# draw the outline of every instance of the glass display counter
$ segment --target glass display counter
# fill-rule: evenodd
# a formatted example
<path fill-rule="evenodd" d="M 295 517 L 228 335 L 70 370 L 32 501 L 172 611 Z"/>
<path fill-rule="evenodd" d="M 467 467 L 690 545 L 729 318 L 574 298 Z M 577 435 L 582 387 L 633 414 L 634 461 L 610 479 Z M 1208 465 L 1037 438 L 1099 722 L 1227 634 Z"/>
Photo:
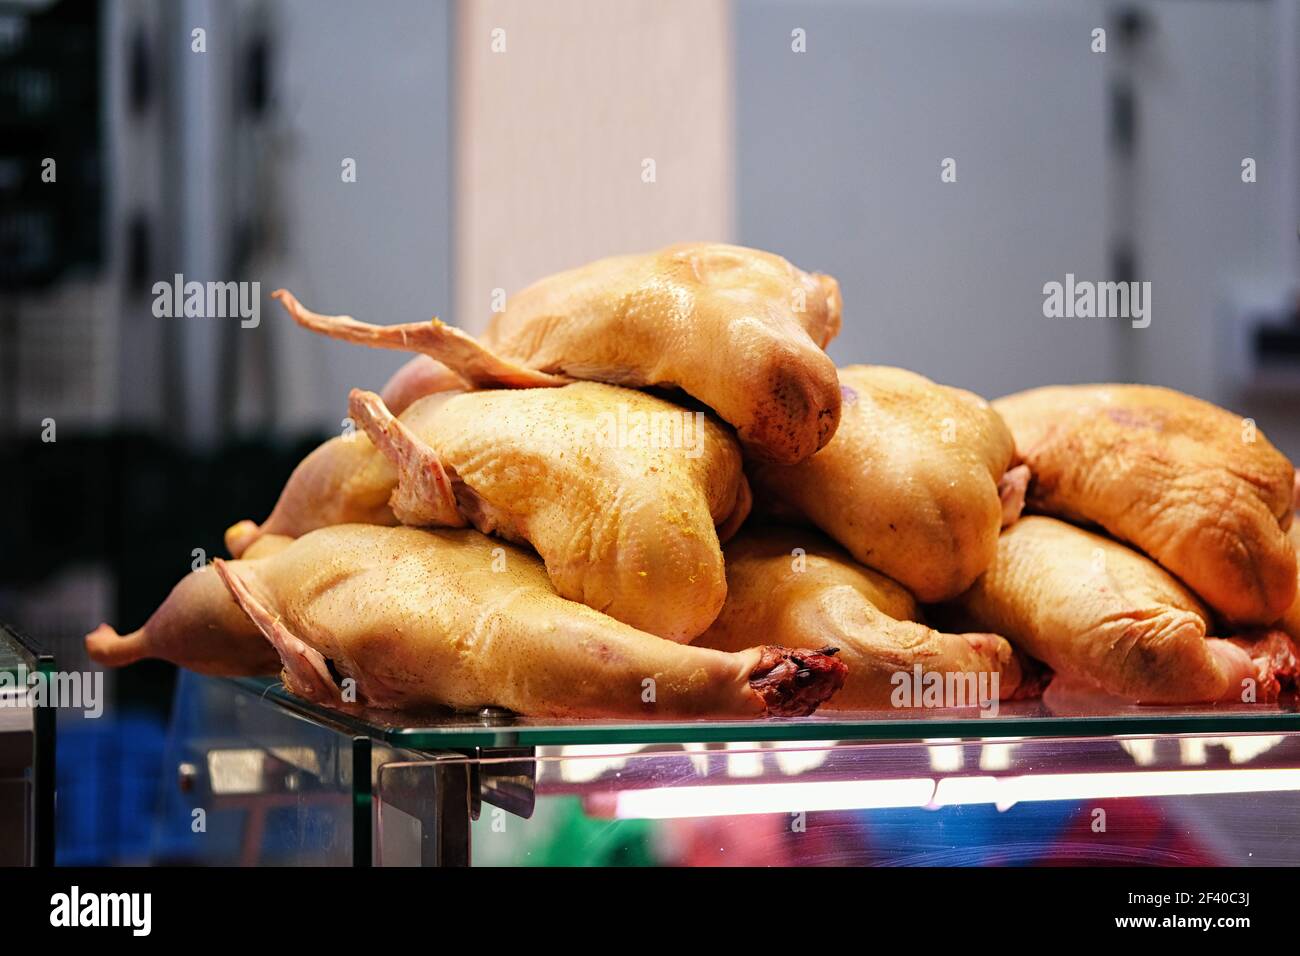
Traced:
<path fill-rule="evenodd" d="M 54 707 L 36 706 L 31 690 L 37 681 L 47 681 L 54 673 L 53 657 L 6 626 L 0 624 L 0 866 L 49 865 L 54 861 L 54 770 L 56 727 Z"/>
<path fill-rule="evenodd" d="M 827 714 L 801 719 L 713 722 L 536 721 L 495 712 L 466 715 L 339 714 L 298 700 L 273 681 L 209 679 L 186 674 L 180 680 L 168 755 L 176 786 L 169 785 L 154 855 L 161 861 L 351 865 L 923 865 L 1066 864 L 1235 865 L 1300 863 L 1300 715 L 1293 699 L 1274 706 L 1211 708 L 1118 708 L 1104 714 L 1059 713 L 1041 700 L 1004 705 L 996 718 L 969 712 Z"/>

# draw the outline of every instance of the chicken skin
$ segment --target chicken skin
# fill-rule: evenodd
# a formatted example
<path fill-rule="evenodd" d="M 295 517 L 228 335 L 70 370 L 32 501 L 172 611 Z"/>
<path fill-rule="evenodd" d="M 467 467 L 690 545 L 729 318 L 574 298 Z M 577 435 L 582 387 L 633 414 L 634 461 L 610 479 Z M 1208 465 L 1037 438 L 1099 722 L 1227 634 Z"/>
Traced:
<path fill-rule="evenodd" d="M 1138 385 L 1089 385 L 1041 388 L 1012 395 L 993 403 L 1014 434 L 1018 451 L 1032 472 L 1027 504 L 1030 509 L 1081 523 L 1093 523 L 1145 552 L 1180 579 L 1229 622 L 1239 625 L 1263 625 L 1276 621 L 1297 596 L 1297 558 L 1284 533 L 1291 521 L 1295 468 L 1249 422 L 1216 406 L 1168 389 Z"/>
<path fill-rule="evenodd" d="M 902 369 L 879 366 L 849 366 L 838 372 L 844 399 L 839 428 L 828 446 L 808 460 L 796 465 L 757 464 L 749 470 L 759 501 L 775 503 L 774 512 L 805 517 L 850 551 L 856 560 L 893 578 L 924 602 L 938 602 L 963 592 L 993 561 L 1000 526 L 1017 515 L 1027 477 L 1023 470 L 1005 475 L 1015 453 L 1011 434 L 987 402 L 972 393 L 934 383 L 923 376 Z"/>
<path fill-rule="evenodd" d="M 831 439 L 840 415 L 840 394 L 833 364 L 823 349 L 841 328 L 839 285 L 829 276 L 804 272 L 777 255 L 741 247 L 714 243 L 686 243 L 650 253 L 609 258 L 548 277 L 514 295 L 494 318 L 481 343 L 459 330 L 438 322 L 374 327 L 345 316 L 325 316 L 309 311 L 284 289 L 274 294 L 299 324 L 325 335 L 377 347 L 424 353 L 445 364 L 474 387 L 538 387 L 588 379 L 627 386 L 679 388 L 712 409 L 736 429 L 747 450 L 757 458 L 790 463 L 806 459 Z"/>
<path fill-rule="evenodd" d="M 1294 644 L 1279 630 L 1253 632 L 1229 639 L 1209 638 L 1211 616 L 1205 606 L 1174 577 L 1145 556 L 1115 541 L 1045 516 L 1025 516 L 1002 533 L 994 566 L 955 603 L 961 624 L 996 631 L 1067 679 L 1136 703 L 1169 704 L 1275 699 L 1282 683 L 1294 683 L 1297 667 Z"/>
<path fill-rule="evenodd" d="M 915 598 L 893 580 L 855 563 L 847 553 L 814 530 L 770 526 L 746 528 L 725 547 L 729 596 L 718 619 L 694 644 L 726 651 L 741 651 L 758 635 L 794 647 L 816 648 L 828 644 L 835 646 L 849 669 L 844 688 L 826 706 L 851 710 L 887 708 L 901 677 L 910 681 L 915 666 L 925 672 L 974 676 L 993 700 L 1030 696 L 1038 691 L 1037 672 L 1005 639 L 993 634 L 943 634 L 924 625 Z M 967 698 L 970 705 L 981 703 L 973 692 Z"/>
<path fill-rule="evenodd" d="M 306 699 L 344 709 L 354 706 L 413 709 L 442 706 L 468 710 L 490 705 L 532 716 L 658 718 L 795 716 L 810 713 L 842 684 L 846 666 L 832 655 L 767 646 L 728 653 L 680 645 L 635 629 L 556 594 L 541 563 L 530 554 L 468 530 L 433 531 L 348 524 L 314 531 L 257 559 L 219 561 L 189 577 L 204 582 L 195 589 L 183 584 L 142 630 L 121 638 L 105 624 L 86 638 L 88 651 L 99 663 L 114 666 L 157 655 L 193 669 L 197 658 L 172 636 L 184 633 L 206 645 L 202 658 L 211 673 L 262 673 L 266 667 L 246 654 L 248 626 L 254 626 L 279 658 L 286 689 Z M 228 638 L 229 660 L 215 660 L 221 638 Z"/>
<path fill-rule="evenodd" d="M 686 643 L 709 626 L 725 599 L 725 575 L 720 543 L 748 514 L 750 499 L 739 447 L 731 431 L 702 412 L 693 413 L 644 392 L 584 381 L 559 388 L 434 393 L 415 402 L 395 419 L 374 393 L 354 392 L 349 407 L 364 432 L 332 439 L 308 456 L 293 473 L 270 517 L 259 527 L 241 522 L 226 535 L 234 556 L 261 534 L 301 535 L 316 528 L 345 523 L 453 527 L 470 525 L 514 542 L 528 542 L 540 553 L 559 595 L 591 606 L 637 628 Z"/>
<path fill-rule="evenodd" d="M 279 667 L 277 653 L 230 596 L 213 565 L 207 565 L 183 578 L 141 629 L 121 636 L 105 623 L 85 638 L 87 649 L 93 660 L 105 666 L 121 667 L 146 657 L 164 659 L 198 673 L 216 676 L 249 676 L 275 673 Z M 248 560 L 268 557 L 287 547 L 294 539 L 268 534 L 249 546 L 245 554 Z"/>
<path fill-rule="evenodd" d="M 1300 590 L 1298 590 L 1297 596 L 1290 607 L 1281 618 L 1277 625 L 1296 641 L 1300 642 Z M 1288 536 L 1297 554 L 1300 555 L 1300 522 L 1294 522 L 1288 532 Z"/>

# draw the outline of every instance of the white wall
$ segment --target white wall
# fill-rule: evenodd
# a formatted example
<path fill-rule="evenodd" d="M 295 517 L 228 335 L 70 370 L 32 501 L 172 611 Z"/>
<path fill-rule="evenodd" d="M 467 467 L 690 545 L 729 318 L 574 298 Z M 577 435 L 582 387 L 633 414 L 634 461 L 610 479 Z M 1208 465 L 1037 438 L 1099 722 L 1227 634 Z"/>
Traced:
<path fill-rule="evenodd" d="M 480 330 L 489 318 L 494 288 L 511 294 L 545 275 L 613 254 L 644 251 L 684 239 L 726 239 L 731 236 L 733 180 L 731 6 L 726 0 L 479 0 L 457 4 L 456 177 L 456 312 L 446 318 L 472 330 Z M 654 182 L 643 180 L 643 161 L 654 162 Z"/>

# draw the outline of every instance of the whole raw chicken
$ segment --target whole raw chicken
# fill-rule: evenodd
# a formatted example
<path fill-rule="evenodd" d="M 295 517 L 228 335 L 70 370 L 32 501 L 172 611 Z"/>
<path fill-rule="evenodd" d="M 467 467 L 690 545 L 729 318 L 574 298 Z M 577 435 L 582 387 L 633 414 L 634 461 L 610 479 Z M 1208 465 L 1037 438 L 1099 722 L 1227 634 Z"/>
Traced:
<path fill-rule="evenodd" d="M 1300 642 L 1300 588 L 1295 599 L 1278 623 L 1278 626 L 1289 634 L 1295 641 Z M 1300 556 L 1300 522 L 1294 522 L 1288 532 L 1288 536 L 1296 552 Z M 1300 487 L 1297 488 L 1298 494 L 1300 496 Z"/>
<path fill-rule="evenodd" d="M 315 531 L 289 543 L 280 538 L 257 558 L 215 563 L 187 577 L 142 629 L 121 638 L 105 624 L 87 637 L 87 650 L 96 661 L 113 667 L 156 655 L 190 668 L 228 674 L 265 672 L 264 656 L 251 654 L 250 622 L 279 657 L 286 689 L 306 699 L 344 709 L 353 706 L 417 709 L 437 705 L 470 710 L 491 704 L 531 716 L 655 718 L 790 716 L 810 713 L 842 684 L 846 666 L 832 655 L 767 646 L 728 653 L 676 644 L 635 629 L 556 594 L 540 562 L 530 554 L 468 530 L 431 531 L 344 524 Z"/>
<path fill-rule="evenodd" d="M 910 680 L 917 665 L 925 672 L 970 676 L 994 700 L 1030 696 L 1038 690 L 1039 669 L 1031 667 L 1004 638 L 988 633 L 944 634 L 925 626 L 913 596 L 890 578 L 856 564 L 848 554 L 814 530 L 770 526 L 745 528 L 725 547 L 729 596 L 718 618 L 695 644 L 733 652 L 748 646 L 757 634 L 792 647 L 816 648 L 828 643 L 836 646 L 849 671 L 844 688 L 827 706 L 840 709 L 869 709 L 889 707 L 900 678 Z M 974 692 L 967 695 L 968 706 L 983 704 Z"/>
<path fill-rule="evenodd" d="M 1032 471 L 1027 507 L 1080 523 L 1094 523 L 1139 548 L 1176 575 L 1228 621 L 1243 625 L 1265 625 L 1277 620 L 1291 604 L 1297 593 L 1297 558 L 1284 533 L 1292 521 L 1295 469 L 1247 420 L 1205 402 L 1168 389 L 1141 385 L 1085 385 L 1038 388 L 993 402 L 1015 436 L 1017 449 Z"/>
<path fill-rule="evenodd" d="M 849 366 L 838 372 L 844 399 L 839 428 L 829 445 L 810 459 L 795 465 L 757 464 L 749 470 L 759 500 L 776 502 L 781 509 L 807 518 L 849 550 L 855 559 L 899 581 L 921 601 L 936 602 L 962 593 L 992 563 L 1000 527 L 1018 515 L 1028 475 L 1023 467 L 1006 475 L 1014 453 L 1011 434 L 986 401 L 969 392 L 941 385 L 915 373 L 885 366 Z"/>
<path fill-rule="evenodd" d="M 736 429 L 747 449 L 758 458 L 794 463 L 811 455 L 832 437 L 840 415 L 840 394 L 833 364 L 823 350 L 840 329 L 841 306 L 837 282 L 827 275 L 804 273 L 779 256 L 748 248 L 714 243 L 684 243 L 650 253 L 609 258 L 548 277 L 512 296 L 479 342 L 460 330 L 437 322 L 374 327 L 345 316 L 323 316 L 308 310 L 284 289 L 274 293 L 299 324 L 325 335 L 377 347 L 422 353 L 440 361 L 475 387 L 517 387 L 558 385 L 578 378 L 629 386 L 679 388 L 711 408 Z M 419 366 L 408 373 L 417 382 L 422 374 Z"/>
<path fill-rule="evenodd" d="M 964 625 L 995 630 L 1063 676 L 1133 702 L 1155 704 L 1268 701 L 1276 697 L 1282 683 L 1294 683 L 1297 667 L 1294 644 L 1279 630 L 1254 632 L 1230 639 L 1208 638 L 1212 620 L 1206 607 L 1174 577 L 1145 556 L 1116 541 L 1046 516 L 1025 516 L 1002 533 L 994 566 L 956 603 Z"/>
<path fill-rule="evenodd" d="M 261 534 L 301 535 L 316 528 L 351 522 L 451 527 L 473 525 L 481 531 L 536 547 L 560 596 L 584 603 L 635 627 L 675 641 L 689 641 L 707 627 L 721 607 L 727 589 L 719 538 L 728 536 L 748 514 L 750 499 L 739 447 L 731 431 L 702 412 L 693 413 L 643 392 L 585 381 L 558 388 L 434 393 L 416 401 L 395 419 L 375 394 L 353 391 L 351 415 L 366 433 L 334 438 L 309 455 L 293 473 L 270 517 L 259 527 L 245 521 L 228 531 L 227 544 L 236 557 Z"/>

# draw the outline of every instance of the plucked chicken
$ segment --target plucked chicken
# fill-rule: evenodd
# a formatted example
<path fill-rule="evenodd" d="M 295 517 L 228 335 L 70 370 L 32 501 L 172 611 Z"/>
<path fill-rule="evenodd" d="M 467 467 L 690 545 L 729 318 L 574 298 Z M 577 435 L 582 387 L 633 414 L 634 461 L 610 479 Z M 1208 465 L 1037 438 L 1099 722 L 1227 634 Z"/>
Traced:
<path fill-rule="evenodd" d="M 902 369 L 879 366 L 849 366 L 838 372 L 844 398 L 839 428 L 829 444 L 809 460 L 795 465 L 757 464 L 750 471 L 758 500 L 775 503 L 777 513 L 791 512 L 808 519 L 849 550 L 856 560 L 897 580 L 922 601 L 933 603 L 962 593 L 993 561 L 1000 526 L 1018 516 L 1028 475 L 1022 467 L 1007 474 L 1014 452 L 1011 434 L 986 401 L 969 392 L 935 383 L 922 376 Z"/>
<path fill-rule="evenodd" d="M 1297 589 L 1296 555 L 1285 534 L 1292 520 L 1295 468 L 1248 421 L 1213 405 L 1168 389 L 1137 384 L 1041 387 L 993 402 L 1015 436 L 1016 447 L 1033 474 L 1027 499 L 1028 508 L 1080 523 L 1096 523 L 1118 538 L 1137 546 L 1182 580 L 1227 621 L 1241 625 L 1264 625 L 1277 620 L 1294 600 Z"/>
<path fill-rule="evenodd" d="M 777 255 L 741 247 L 714 243 L 686 243 L 649 253 L 608 258 L 543 279 L 510 298 L 504 311 L 495 315 L 481 343 L 463 332 L 437 321 L 387 326 L 368 325 L 346 316 L 325 316 L 309 311 L 284 289 L 274 294 L 299 324 L 326 335 L 366 345 L 422 353 L 437 359 L 474 387 L 522 387 L 557 385 L 580 378 L 627 386 L 679 388 L 718 412 L 756 457 L 789 463 L 803 460 L 828 442 L 840 415 L 840 393 L 833 364 L 823 350 L 840 329 L 841 307 L 838 285 L 830 276 L 805 273 Z M 413 365 L 409 374 L 416 380 L 428 366 Z"/>
<path fill-rule="evenodd" d="M 105 623 L 86 637 L 86 647 L 92 659 L 105 666 L 120 667 L 145 658 L 165 659 L 195 672 L 216 676 L 247 676 L 276 673 L 279 666 L 277 653 L 230 596 L 213 565 L 208 564 L 183 578 L 141 629 L 121 636 Z M 251 545 L 244 554 L 247 560 L 271 556 L 292 543 L 292 538 L 267 534 Z"/>
<path fill-rule="evenodd" d="M 695 644 L 726 651 L 738 651 L 749 645 L 756 634 L 792 647 L 815 648 L 827 643 L 834 645 L 849 669 L 845 686 L 826 706 L 845 710 L 890 707 L 895 692 L 919 665 L 923 672 L 974 677 L 976 692 L 966 696 L 970 705 L 977 705 L 980 691 L 994 700 L 1033 695 L 1041 671 L 1022 658 L 1003 637 L 985 633 L 943 634 L 924 625 L 913 597 L 892 579 L 856 564 L 848 554 L 814 530 L 770 526 L 745 528 L 726 547 L 728 597 L 720 616 Z"/>
<path fill-rule="evenodd" d="M 1300 588 L 1295 599 L 1278 623 L 1278 626 L 1292 637 L 1295 641 L 1300 642 Z M 1300 522 L 1294 522 L 1288 532 L 1288 536 L 1296 552 L 1300 556 Z M 1300 492 L 1300 485 L 1297 490 Z"/>
<path fill-rule="evenodd" d="M 442 391 L 417 400 L 395 419 L 373 393 L 354 391 L 349 409 L 364 432 L 332 439 L 308 456 L 293 473 L 272 513 L 260 527 L 244 521 L 227 532 L 227 545 L 236 557 L 261 534 L 301 535 L 316 528 L 345 523 L 454 527 L 470 525 L 514 542 L 528 542 L 541 554 L 558 594 L 602 611 L 635 627 L 675 641 L 690 641 L 714 619 L 725 597 L 725 575 L 719 537 L 727 537 L 748 514 L 750 499 L 738 445 L 730 430 L 703 413 L 693 413 L 640 391 L 582 381 L 553 389 Z"/>
<path fill-rule="evenodd" d="M 87 637 L 87 649 L 98 662 L 115 667 L 143 657 L 159 657 L 213 673 L 266 673 L 266 657 L 249 654 L 248 629 L 254 627 L 279 659 L 286 689 L 306 699 L 345 709 L 351 706 L 416 709 L 436 705 L 468 710 L 491 704 L 531 716 L 657 718 L 790 716 L 810 713 L 842 684 L 846 666 L 832 654 L 763 646 L 730 653 L 679 645 L 635 629 L 556 594 L 541 563 L 530 554 L 468 530 L 431 531 L 363 525 L 324 528 L 262 552 L 262 557 L 223 562 L 191 574 L 141 630 L 121 638 L 105 624 Z"/>
<path fill-rule="evenodd" d="M 1229 638 L 1210 638 L 1211 614 L 1195 595 L 1156 563 L 1123 544 L 1049 517 L 1025 516 L 1001 534 L 995 565 L 956 603 L 961 624 L 997 631 L 1068 679 L 1137 703 L 1170 704 L 1223 701 L 1246 702 L 1275 700 L 1282 684 L 1295 681 L 1297 664 L 1294 644 L 1279 630 L 1252 632 Z"/>

